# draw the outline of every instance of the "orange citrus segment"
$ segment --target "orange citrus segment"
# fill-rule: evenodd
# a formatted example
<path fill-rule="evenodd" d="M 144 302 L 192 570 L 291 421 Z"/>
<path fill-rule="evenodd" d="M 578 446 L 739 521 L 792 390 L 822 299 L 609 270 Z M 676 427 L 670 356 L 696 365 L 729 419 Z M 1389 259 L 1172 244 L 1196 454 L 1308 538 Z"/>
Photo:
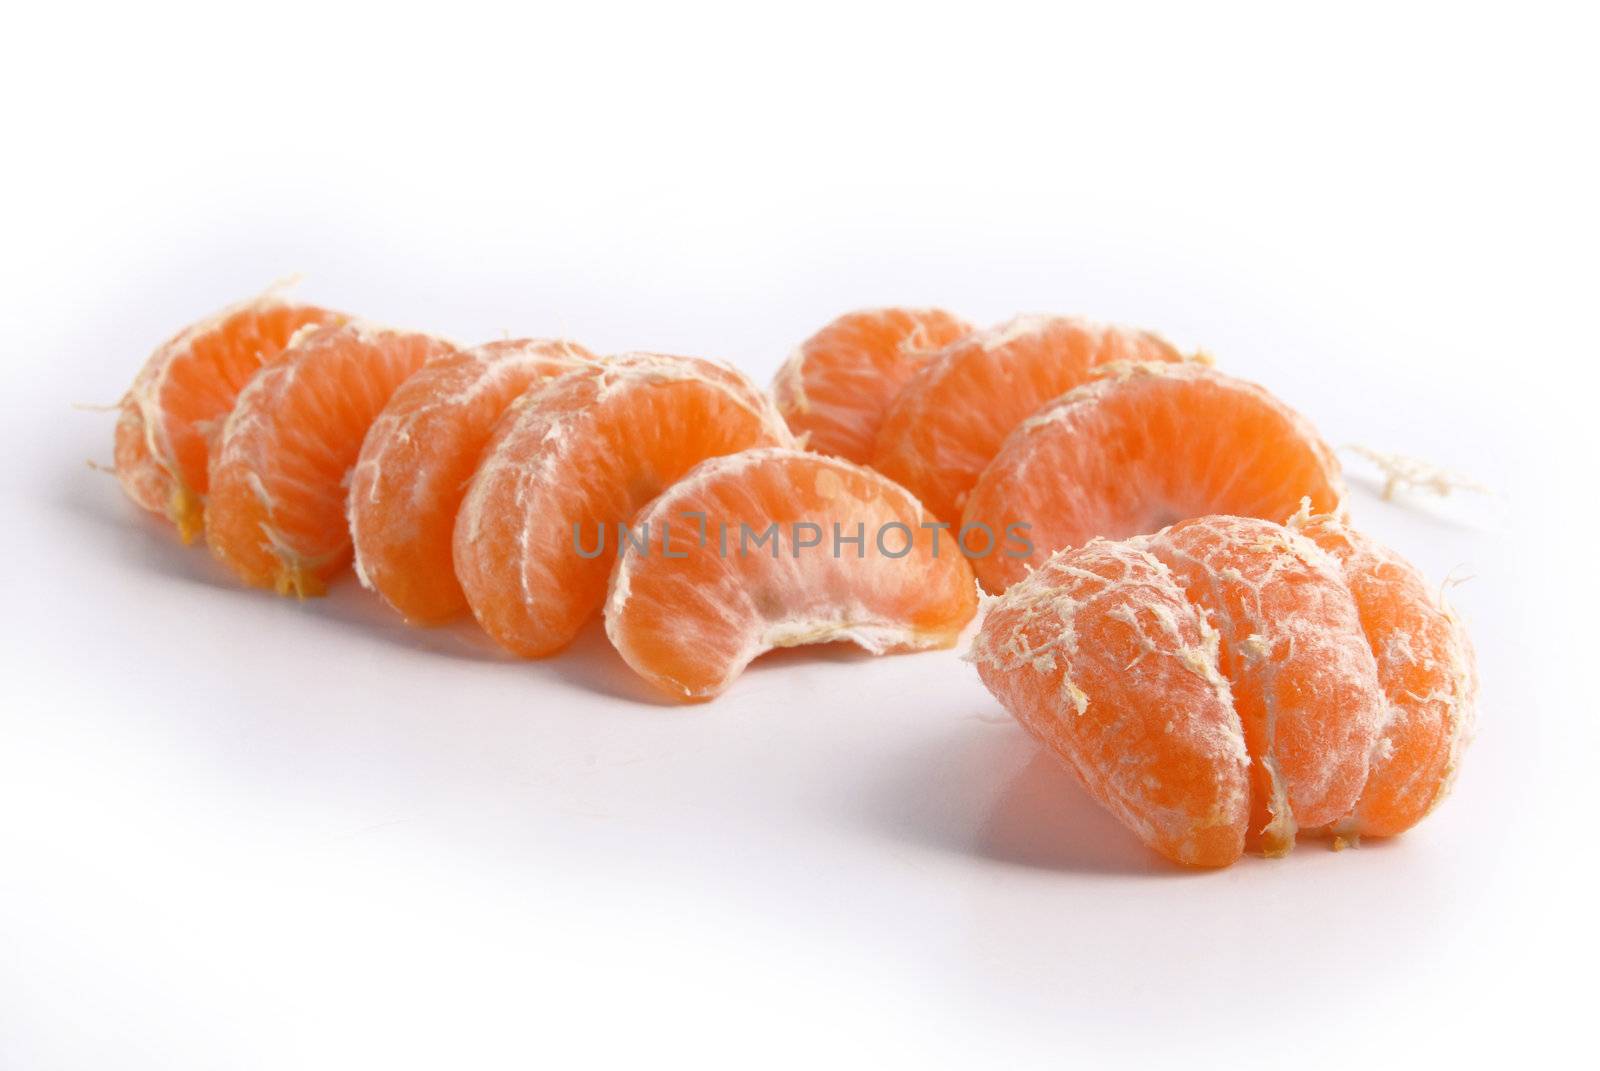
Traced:
<path fill-rule="evenodd" d="M 938 350 L 971 332 L 972 326 L 940 309 L 881 308 L 852 312 L 837 318 L 801 344 L 781 370 L 774 383 L 774 399 L 792 431 L 806 437 L 806 448 L 865 464 L 871 460 L 878 429 L 892 400 L 916 371 Z"/>
<path fill-rule="evenodd" d="M 1461 624 L 1411 565 L 1397 554 L 1332 517 L 1320 516 L 1291 522 L 1301 533 L 1329 553 L 1338 563 L 1358 609 L 1388 704 L 1388 716 L 1373 754 L 1370 776 L 1352 811 L 1333 825 L 1330 832 L 1340 836 L 1387 836 L 1401 833 L 1425 817 L 1447 792 L 1473 722 L 1476 682 L 1472 646 Z"/>
<path fill-rule="evenodd" d="M 1166 565 L 1136 544 L 1101 541 L 1056 556 L 991 604 L 970 655 L 984 682 L 1014 717 L 1075 773 L 1088 792 L 1150 846 L 1173 861 L 1195 866 L 1225 866 L 1242 855 L 1249 809 L 1249 763 L 1243 731 L 1219 663 L 1218 635 L 1187 597 Z"/>
<path fill-rule="evenodd" d="M 612 555 L 579 553 L 592 548 L 598 530 L 629 521 L 640 508 L 701 460 L 761 445 L 792 445 L 792 437 L 770 400 L 739 373 L 709 360 L 633 353 L 570 372 L 519 399 L 500 422 L 460 508 L 454 532 L 454 562 L 467 602 L 481 625 L 503 647 L 523 657 L 546 656 L 565 646 L 603 601 Z"/>
<path fill-rule="evenodd" d="M 1316 511 L 1333 511 L 1343 495 L 1336 457 L 1306 420 L 1256 385 L 1224 375 L 1201 363 L 1119 364 L 1096 371 L 1090 381 L 1040 410 L 1012 431 L 974 487 L 962 517 L 963 526 L 986 526 L 998 535 L 1023 524 L 1032 554 L 996 552 L 973 563 L 987 589 L 1000 592 L 1058 548 L 1082 545 L 1095 536 L 1117 539 L 1155 531 L 1185 518 L 1219 513 L 1284 521 L 1306 496 Z"/>
<path fill-rule="evenodd" d="M 351 478 L 348 510 L 356 573 L 363 583 L 414 624 L 438 624 L 466 610 L 466 599 L 455 576 L 452 557 L 452 535 L 459 504 L 497 421 L 516 397 L 594 359 L 585 348 L 566 341 L 522 340 L 495 342 L 433 360 L 399 387 L 367 433 Z"/>
<path fill-rule="evenodd" d="M 1080 385 L 1098 365 L 1120 360 L 1180 361 L 1180 354 L 1157 335 L 1068 317 L 1029 316 L 969 336 L 946 347 L 910 378 L 886 412 L 875 443 L 872 466 L 908 488 L 940 519 L 957 522 L 969 492 L 1010 431 L 1048 401 Z"/>
<path fill-rule="evenodd" d="M 966 561 L 948 537 L 936 548 L 931 518 L 912 495 L 874 471 L 837 459 L 780 447 L 748 451 L 703 462 L 646 507 L 630 525 L 630 541 L 615 565 L 605 610 L 607 633 L 625 660 L 647 680 L 679 698 L 699 700 L 719 694 L 760 653 L 776 648 L 847 640 L 873 653 L 951 646 L 977 609 L 976 586 Z"/>
<path fill-rule="evenodd" d="M 114 469 L 124 491 L 130 499 L 145 510 L 164 516 L 178 524 L 181 535 L 187 543 L 195 534 L 191 515 L 198 517 L 196 495 L 177 492 L 177 486 L 168 468 L 158 462 L 152 454 L 145 420 L 140 406 L 130 399 L 121 402 L 114 440 Z"/>
<path fill-rule="evenodd" d="M 344 317 L 324 309 L 288 303 L 275 291 L 225 310 L 184 330 L 155 351 L 140 371 L 123 402 L 116 433 L 116 471 L 128 495 L 141 506 L 174 520 L 186 542 L 200 531 L 204 496 L 208 493 L 208 460 L 217 435 L 240 390 L 259 369 L 276 361 L 293 334 L 305 325 L 343 322 Z"/>
<path fill-rule="evenodd" d="M 361 326 L 308 327 L 294 338 L 280 361 L 263 370 L 243 389 L 226 423 L 212 465 L 205 521 L 207 541 L 215 556 L 247 583 L 303 596 L 322 593 L 327 580 L 350 560 L 350 540 L 345 511 L 347 480 L 368 428 L 396 389 L 430 358 L 452 352 L 452 346 L 429 336 Z"/>
<path fill-rule="evenodd" d="M 1367 779 L 1370 755 L 1386 716 L 1383 694 L 1357 609 L 1336 562 L 1309 540 L 1276 523 L 1251 518 L 1212 516 L 1184 521 L 1148 539 L 1147 547 L 1177 575 L 1190 601 L 1207 612 L 1221 636 L 1221 668 L 1230 683 L 1252 762 L 1251 843 L 1269 855 L 1283 854 L 1293 846 L 1296 828 L 1327 825 L 1351 811 Z"/>

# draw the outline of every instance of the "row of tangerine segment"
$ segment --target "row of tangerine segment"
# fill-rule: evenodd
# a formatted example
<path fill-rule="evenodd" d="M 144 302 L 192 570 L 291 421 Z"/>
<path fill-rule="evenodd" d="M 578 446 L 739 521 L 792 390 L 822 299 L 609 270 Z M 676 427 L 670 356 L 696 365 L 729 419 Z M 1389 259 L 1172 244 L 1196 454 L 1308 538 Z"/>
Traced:
<path fill-rule="evenodd" d="M 238 395 L 211 461 L 210 492 L 204 504 L 204 532 L 212 553 L 246 583 L 300 596 L 322 594 L 329 580 L 349 565 L 352 549 L 346 516 L 348 479 L 367 432 L 396 390 L 431 359 L 455 352 L 453 346 L 430 336 L 351 323 L 302 329 L 291 340 L 282 359 L 258 372 Z"/>
<path fill-rule="evenodd" d="M 1201 357 L 1185 358 L 1174 346 L 1150 332 L 1061 316 L 1021 316 L 991 329 L 961 332 L 964 322 L 941 310 L 878 309 L 846 314 L 803 343 L 778 374 L 773 392 L 790 426 L 808 435 L 811 448 L 869 464 L 913 492 L 935 516 L 960 528 L 1001 532 L 1025 526 L 1031 552 L 1024 555 L 982 555 L 975 564 L 985 588 L 999 593 L 1052 552 L 1098 535 L 1119 537 L 1154 531 L 1181 518 L 1223 512 L 1281 521 L 1307 496 L 1318 511 L 1337 510 L 1343 491 L 1337 459 L 1308 422 L 1260 387 L 1222 374 Z"/>
<path fill-rule="evenodd" d="M 462 614 L 468 605 L 453 563 L 453 533 L 462 498 L 489 441 L 506 410 L 521 396 L 597 359 L 588 350 L 570 341 L 504 340 L 448 354 L 431 361 L 400 386 L 366 434 L 350 479 L 348 514 L 356 572 L 362 583 L 410 622 L 420 625 L 442 624 Z"/>
<path fill-rule="evenodd" d="M 213 554 L 247 583 L 299 596 L 316 595 L 353 559 L 359 579 L 414 624 L 437 624 L 469 609 L 494 640 L 517 655 L 536 658 L 561 650 L 612 593 L 607 631 L 634 669 L 680 698 L 704 699 L 721 691 L 756 653 L 774 646 L 848 639 L 877 652 L 950 645 L 977 608 L 970 568 L 956 555 L 939 562 L 923 541 L 852 571 L 834 559 L 787 565 L 794 537 L 772 539 L 769 556 L 723 562 L 724 584 L 743 585 L 747 599 L 717 601 L 724 637 L 743 631 L 731 648 L 649 644 L 651 592 L 674 571 L 702 568 L 706 560 L 580 554 L 579 533 L 623 526 L 688 473 L 685 489 L 716 488 L 722 505 L 765 503 L 722 520 L 750 528 L 771 527 L 773 510 L 811 488 L 815 523 L 846 528 L 893 521 L 922 534 L 927 516 L 912 496 L 872 470 L 801 452 L 770 398 L 731 368 L 699 359 L 636 353 L 603 360 L 570 342 L 505 341 L 465 350 L 428 335 L 388 330 L 268 294 L 192 329 L 154 355 L 128 397 L 118 433 L 118 472 L 134 501 L 204 534 Z M 749 462 L 722 469 L 694 466 L 726 454 Z M 187 390 L 146 391 L 146 380 L 181 383 Z"/>
<path fill-rule="evenodd" d="M 209 463 L 224 422 L 242 388 L 259 370 L 280 360 L 294 333 L 307 326 L 341 323 L 347 318 L 326 309 L 290 303 L 277 288 L 225 310 L 182 331 L 155 351 L 141 370 L 121 404 L 115 439 L 115 467 L 124 488 L 136 504 L 172 520 L 187 543 L 202 531 L 202 505 L 209 488 Z"/>
<path fill-rule="evenodd" d="M 787 445 L 791 436 L 768 399 L 739 373 L 708 361 L 637 354 L 606 360 L 555 381 L 545 390 L 524 396 L 504 418 L 462 505 L 454 533 L 456 571 L 479 623 L 506 648 L 524 657 L 542 657 L 562 648 L 604 600 L 612 559 L 579 553 L 583 535 L 631 521 L 636 513 L 701 460 L 758 446 Z"/>

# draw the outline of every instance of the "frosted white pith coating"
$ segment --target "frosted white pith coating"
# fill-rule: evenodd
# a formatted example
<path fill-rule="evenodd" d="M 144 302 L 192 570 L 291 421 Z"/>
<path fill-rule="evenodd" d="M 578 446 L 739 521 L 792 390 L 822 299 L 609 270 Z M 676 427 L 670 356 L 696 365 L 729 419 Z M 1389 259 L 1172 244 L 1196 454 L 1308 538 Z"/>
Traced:
<path fill-rule="evenodd" d="M 1484 495 L 1490 493 L 1486 486 L 1458 473 L 1452 472 L 1425 460 L 1393 452 L 1378 450 L 1357 444 L 1351 444 L 1343 448 L 1369 461 L 1377 467 L 1384 476 L 1384 485 L 1380 496 L 1385 500 L 1391 500 L 1400 488 L 1425 490 L 1442 498 L 1460 490 Z"/>
<path fill-rule="evenodd" d="M 1239 719 L 1233 711 L 1230 686 L 1218 667 L 1218 633 L 1208 625 L 1203 614 L 1185 600 L 1168 566 L 1138 545 L 1095 540 L 1075 560 L 1059 554 L 988 604 L 985 623 L 978 631 L 967 657 L 1006 683 L 1020 673 L 1033 678 L 1055 696 L 1052 710 L 1020 709 L 1010 704 L 1037 693 L 1035 686 L 1024 686 L 1017 693 L 984 677 L 1020 723 L 1041 736 L 1068 763 L 1091 794 L 1148 843 L 1177 844 L 1180 857 L 1197 850 L 1193 837 L 1202 829 L 1241 821 L 1247 802 L 1246 776 L 1249 760 Z M 1072 746 L 1061 749 L 1052 740 L 1072 738 L 1080 718 L 1091 734 L 1138 732 L 1137 725 L 1155 717 L 1151 730 L 1183 739 L 1208 760 L 1214 775 L 1212 810 L 1206 816 L 1154 803 L 1141 754 L 1124 753 L 1121 762 L 1098 764 Z M 1119 686 L 1129 695 L 1164 695 L 1174 674 L 1194 680 L 1209 702 L 1163 711 L 1156 705 L 1130 710 L 1092 694 L 1079 675 L 1087 664 L 1103 657 L 1102 650 L 1083 645 L 1079 617 L 1093 604 L 1105 618 L 1126 625 L 1138 652 L 1128 664 L 1116 667 Z M 1055 734 L 1048 721 L 1058 720 L 1066 732 Z"/>
<path fill-rule="evenodd" d="M 1426 740 L 1434 725 L 1441 726 L 1446 747 L 1437 785 L 1430 787 L 1419 779 L 1436 774 L 1430 763 L 1417 763 L 1405 779 L 1395 782 L 1389 770 L 1388 796 L 1414 807 L 1419 796 L 1425 802 L 1418 820 L 1436 808 L 1452 789 L 1462 754 L 1475 732 L 1477 675 L 1474 652 L 1462 622 L 1444 598 L 1443 589 L 1429 586 L 1416 568 L 1391 549 L 1368 538 L 1332 516 L 1313 517 L 1305 506 L 1288 521 L 1290 529 L 1313 532 L 1329 541 L 1328 551 L 1338 562 L 1359 603 L 1363 587 L 1379 584 L 1400 597 L 1369 624 L 1367 632 L 1385 689 L 1386 717 L 1370 758 L 1375 775 L 1396 756 L 1397 742 L 1408 733 L 1421 732 Z M 1359 837 L 1366 815 L 1365 795 L 1351 812 L 1327 830 L 1341 838 Z M 1408 689 L 1407 678 L 1415 670 L 1437 680 L 1425 695 Z"/>

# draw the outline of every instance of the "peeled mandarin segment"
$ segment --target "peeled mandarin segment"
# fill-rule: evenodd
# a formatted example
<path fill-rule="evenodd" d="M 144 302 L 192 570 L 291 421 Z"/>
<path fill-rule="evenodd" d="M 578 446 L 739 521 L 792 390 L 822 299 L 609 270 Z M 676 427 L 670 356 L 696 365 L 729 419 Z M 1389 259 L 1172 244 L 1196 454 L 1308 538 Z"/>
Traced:
<path fill-rule="evenodd" d="M 1306 420 L 1257 385 L 1226 376 L 1203 364 L 1122 364 L 1099 370 L 1089 382 L 1047 406 L 1013 430 L 975 485 L 962 517 L 963 525 L 986 525 L 999 535 L 1014 525 L 1025 525 L 1032 555 L 993 554 L 973 563 L 987 590 L 1001 592 L 1056 549 L 1083 544 L 1097 536 L 1115 539 L 1152 532 L 1185 518 L 1221 513 L 1282 521 L 1307 497 L 1318 512 L 1335 510 L 1343 494 L 1337 458 Z"/>
<path fill-rule="evenodd" d="M 563 648 L 603 603 L 612 555 L 585 556 L 600 526 L 614 529 L 701 460 L 757 446 L 792 445 L 792 437 L 768 397 L 732 368 L 693 358 L 632 354 L 573 371 L 522 397 L 501 419 L 457 515 L 453 541 L 456 573 L 475 618 L 498 643 L 521 657 L 542 657 Z"/>
<path fill-rule="evenodd" d="M 1133 544 L 1096 541 L 1057 555 L 991 605 L 970 653 L 986 686 L 1024 727 L 1067 763 L 1090 794 L 1157 852 L 1176 862 L 1197 866 L 1226 866 L 1243 852 L 1249 807 L 1248 754 L 1227 681 L 1220 672 L 1218 637 L 1163 563 Z"/>
<path fill-rule="evenodd" d="M 294 339 L 281 361 L 260 372 L 241 393 L 224 427 L 211 472 L 211 492 L 206 511 L 206 537 L 214 555 L 247 583 L 303 596 L 322 593 L 327 580 L 347 564 L 351 551 L 346 515 L 347 481 L 369 427 L 400 384 L 433 357 L 453 352 L 453 347 L 430 336 L 359 326 L 309 328 Z"/>
<path fill-rule="evenodd" d="M 864 464 L 871 461 L 877 434 L 886 410 L 903 386 L 938 350 L 973 331 L 971 325 L 940 309 L 883 308 L 853 312 L 839 317 L 804 342 L 781 369 L 774 383 L 774 399 L 792 431 L 804 437 L 808 449 Z"/>
<path fill-rule="evenodd" d="M 1278 524 L 1251 518 L 1213 516 L 1184 521 L 1148 539 L 1148 548 L 1177 575 L 1190 601 L 1207 612 L 1221 636 L 1221 668 L 1230 683 L 1252 763 L 1251 845 L 1270 855 L 1282 855 L 1292 848 L 1297 827 L 1320 827 L 1349 813 L 1367 780 L 1370 756 L 1386 717 L 1383 693 L 1355 603 L 1334 560 L 1307 539 Z"/>
<path fill-rule="evenodd" d="M 1476 684 L 1473 652 L 1464 628 L 1415 569 L 1395 553 L 1332 517 L 1318 516 L 1294 525 L 1337 561 L 1357 606 L 1388 705 L 1388 716 L 1374 750 L 1366 786 L 1351 812 L 1332 825 L 1331 832 L 1341 836 L 1387 836 L 1402 833 L 1426 816 L 1448 791 L 1473 724 Z"/>
<path fill-rule="evenodd" d="M 203 499 L 207 492 L 209 458 L 218 433 L 240 390 L 259 369 L 278 360 L 292 335 L 306 325 L 344 322 L 344 317 L 324 309 L 288 303 L 271 293 L 230 308 L 190 327 L 164 344 L 148 359 L 123 402 L 116 433 L 115 466 L 123 487 L 136 504 L 174 520 L 186 541 L 199 532 Z"/>
<path fill-rule="evenodd" d="M 114 441 L 114 469 L 123 489 L 130 499 L 145 510 L 173 518 L 175 484 L 169 471 L 152 456 L 147 435 L 147 426 L 139 406 L 130 400 L 121 403 Z M 179 529 L 186 540 L 193 534 Z"/>
<path fill-rule="evenodd" d="M 500 416 L 518 396 L 594 359 L 590 351 L 566 341 L 521 340 L 496 342 L 434 360 L 410 377 L 394 394 L 367 433 L 349 485 L 348 516 L 358 578 L 410 621 L 419 624 L 439 624 L 466 610 L 467 602 L 454 573 L 452 540 L 456 516 L 467 485 Z"/>
<path fill-rule="evenodd" d="M 933 519 L 910 493 L 873 471 L 839 460 L 785 448 L 768 448 L 704 461 L 645 508 L 630 525 L 630 543 L 620 544 L 605 611 L 607 634 L 629 665 L 650 682 L 679 698 L 702 701 L 723 691 L 756 656 L 775 648 L 848 640 L 873 654 L 951 646 L 977 609 L 976 586 L 966 561 L 948 536 L 936 548 Z"/>
<path fill-rule="evenodd" d="M 940 519 L 958 522 L 967 496 L 1009 432 L 1046 402 L 1082 384 L 1096 366 L 1118 360 L 1178 361 L 1182 357 L 1171 345 L 1152 334 L 1070 317 L 1022 317 L 998 328 L 973 334 L 941 351 L 909 380 L 885 414 L 875 445 L 872 466 L 908 488 Z"/>

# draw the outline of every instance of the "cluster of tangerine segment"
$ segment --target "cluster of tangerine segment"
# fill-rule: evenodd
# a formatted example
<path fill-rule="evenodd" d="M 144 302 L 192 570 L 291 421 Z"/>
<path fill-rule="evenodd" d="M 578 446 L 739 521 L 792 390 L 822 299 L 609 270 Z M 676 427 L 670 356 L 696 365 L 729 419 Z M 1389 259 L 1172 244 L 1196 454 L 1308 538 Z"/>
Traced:
<path fill-rule="evenodd" d="M 679 699 L 704 700 L 721 693 L 755 657 L 774 648 L 847 641 L 875 654 L 952 646 L 977 608 L 976 584 L 966 560 L 948 539 L 941 548 L 933 518 L 910 493 L 876 472 L 842 460 L 775 446 L 704 461 L 645 508 L 630 526 L 636 537 L 615 564 L 605 609 L 606 631 L 617 650 L 641 676 Z"/>
<path fill-rule="evenodd" d="M 1009 433 L 1045 403 L 1081 385 L 1096 367 L 1115 361 L 1180 361 L 1180 352 L 1155 334 L 1068 317 L 1025 316 L 993 329 L 975 333 L 946 347 L 912 376 L 890 406 L 879 429 L 871 465 L 913 492 L 941 520 L 958 522 L 968 494 Z"/>
<path fill-rule="evenodd" d="M 887 408 L 906 383 L 938 350 L 972 332 L 972 325 L 941 309 L 881 308 L 856 311 L 840 316 L 802 343 L 781 369 L 773 384 L 774 399 L 792 431 L 801 436 L 809 449 L 863 464 L 871 461 L 878 432 Z"/>
<path fill-rule="evenodd" d="M 1386 715 L 1383 692 L 1355 603 L 1336 562 L 1312 542 L 1279 524 L 1254 518 L 1211 516 L 1186 520 L 1149 538 L 1147 546 L 1178 578 L 1191 602 L 1205 611 L 1221 636 L 1220 665 L 1233 687 L 1233 697 L 1252 759 L 1252 846 L 1271 856 L 1291 849 L 1298 826 L 1319 827 L 1337 820 L 1352 808 L 1368 778 L 1370 756 Z"/>
<path fill-rule="evenodd" d="M 1136 544 L 1097 540 L 1078 550 L 1055 556 L 991 604 L 970 654 L 983 681 L 1021 725 L 1070 767 L 1087 792 L 1152 848 L 1176 862 L 1197 866 L 1224 866 L 1238 859 L 1244 848 L 1250 799 L 1247 746 L 1228 682 L 1219 669 L 1219 637 L 1164 563 Z"/>
<path fill-rule="evenodd" d="M 1447 789 L 1469 721 L 1475 683 L 1469 646 L 1454 619 L 1428 598 L 1408 566 L 1331 518 L 1302 519 L 1298 530 L 1253 518 L 1214 516 L 1190 519 L 1154 535 L 1115 541 L 1097 539 L 1055 555 L 996 599 L 973 647 L 981 677 L 1011 713 L 1075 771 L 1091 794 L 1155 849 L 1179 863 L 1225 865 L 1245 846 L 1271 856 L 1288 852 L 1299 829 L 1353 836 L 1397 834 L 1419 820 Z M 1241 777 L 1239 841 L 1196 846 L 1218 820 L 1214 784 L 1234 784 Z M 1207 743 L 1174 754 L 1171 734 Z M 1412 705 L 1396 711 L 1396 696 Z"/>
<path fill-rule="evenodd" d="M 1308 421 L 1259 386 L 1223 374 L 1201 362 L 1112 364 L 1092 373 L 1089 381 L 1043 408 L 1012 431 L 977 482 L 964 508 L 963 525 L 988 525 L 995 533 L 1024 525 L 1031 554 L 989 555 L 974 564 L 987 590 L 1000 593 L 1055 550 L 1082 545 L 1096 536 L 1115 539 L 1154 532 L 1185 518 L 1221 513 L 1283 521 L 1307 498 L 1316 512 L 1331 512 L 1339 506 L 1343 493 L 1338 460 Z"/>
<path fill-rule="evenodd" d="M 259 369 L 276 361 L 295 332 L 308 325 L 344 322 L 341 315 L 313 306 L 289 303 L 279 291 L 270 291 L 190 326 L 156 350 L 146 362 L 121 404 L 115 439 L 115 468 L 124 490 L 139 506 L 173 520 L 186 543 L 201 531 L 204 500 L 209 488 L 208 469 L 216 438 L 241 389 Z"/>
<path fill-rule="evenodd" d="M 469 606 L 484 629 L 507 650 L 524 657 L 542 657 L 563 648 L 603 602 L 613 554 L 593 547 L 602 535 L 610 537 L 643 506 L 702 460 L 759 446 L 792 445 L 792 436 L 768 397 L 735 370 L 707 360 L 647 354 L 628 354 L 567 373 L 519 399 L 500 422 L 462 503 L 454 530 L 454 564 Z"/>
<path fill-rule="evenodd" d="M 281 360 L 259 372 L 240 393 L 224 427 L 212 465 L 205 521 L 207 542 L 215 556 L 248 584 L 303 596 L 322 593 L 328 580 L 347 564 L 352 550 L 346 516 L 347 482 L 369 428 L 397 388 L 430 359 L 452 352 L 455 347 L 428 335 L 349 324 L 305 328 L 292 339 Z"/>
<path fill-rule="evenodd" d="M 413 624 L 438 624 L 456 616 L 468 607 L 453 566 L 453 531 L 461 500 L 497 422 L 515 398 L 596 359 L 587 349 L 565 340 L 505 340 L 435 358 L 398 388 L 368 432 L 350 480 L 348 515 L 356 572 L 362 583 Z"/>
<path fill-rule="evenodd" d="M 1388 836 L 1404 832 L 1426 816 L 1447 794 L 1472 727 L 1476 695 L 1476 668 L 1472 649 L 1462 623 L 1408 561 L 1333 516 L 1292 517 L 1290 525 L 1336 559 L 1357 608 L 1375 660 L 1387 703 L 1387 716 L 1374 752 L 1366 785 L 1352 810 L 1327 828 L 1335 837 Z"/>

